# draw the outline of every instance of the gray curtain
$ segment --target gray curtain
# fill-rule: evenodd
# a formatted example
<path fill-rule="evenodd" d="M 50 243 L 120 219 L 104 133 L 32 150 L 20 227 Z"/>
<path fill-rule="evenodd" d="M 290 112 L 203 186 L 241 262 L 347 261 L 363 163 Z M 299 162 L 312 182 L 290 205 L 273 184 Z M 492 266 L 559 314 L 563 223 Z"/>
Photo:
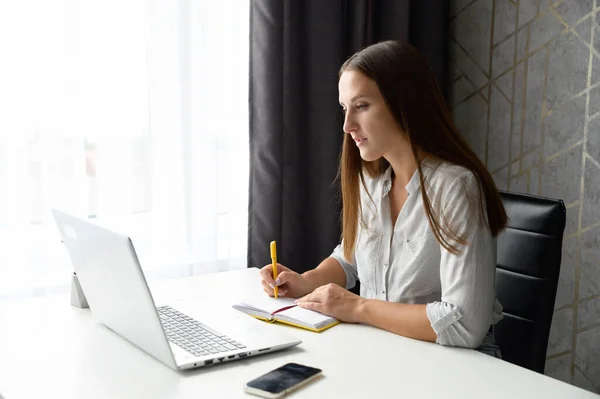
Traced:
<path fill-rule="evenodd" d="M 337 85 L 339 68 L 348 56 L 363 47 L 382 40 L 401 39 L 408 41 L 421 50 L 428 59 L 442 86 L 446 88 L 446 41 L 447 1 L 441 0 L 252 0 L 250 15 L 250 175 L 248 249 L 248 267 L 259 267 L 270 263 L 269 242 L 277 240 L 279 262 L 299 272 L 314 268 L 330 254 L 340 239 L 340 213 L 339 186 L 335 181 L 341 147 L 343 117 L 338 101 Z"/>

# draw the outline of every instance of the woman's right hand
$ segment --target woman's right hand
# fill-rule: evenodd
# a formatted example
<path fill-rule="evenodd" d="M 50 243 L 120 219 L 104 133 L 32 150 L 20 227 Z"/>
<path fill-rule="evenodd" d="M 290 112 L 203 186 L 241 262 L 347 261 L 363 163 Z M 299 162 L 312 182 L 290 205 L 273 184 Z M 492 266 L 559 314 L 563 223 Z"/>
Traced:
<path fill-rule="evenodd" d="M 275 282 L 273 278 L 273 269 L 272 264 L 267 265 L 262 268 L 260 272 L 261 279 L 261 283 L 265 292 L 272 297 L 274 296 L 274 289 L 276 285 L 278 288 L 278 296 L 294 298 L 298 298 L 312 292 L 311 285 L 302 274 L 297 273 L 278 263 L 277 265 L 278 269 L 277 278 Z"/>

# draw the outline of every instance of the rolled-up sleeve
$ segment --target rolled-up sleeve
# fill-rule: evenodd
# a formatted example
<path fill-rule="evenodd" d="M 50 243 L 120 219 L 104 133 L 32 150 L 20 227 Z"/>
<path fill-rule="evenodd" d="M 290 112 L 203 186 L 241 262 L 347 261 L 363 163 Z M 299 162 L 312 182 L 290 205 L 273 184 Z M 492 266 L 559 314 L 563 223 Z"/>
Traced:
<path fill-rule="evenodd" d="M 350 289 L 354 287 L 358 279 L 358 275 L 355 258 L 353 253 L 352 259 L 349 261 L 345 258 L 343 248 L 343 239 L 342 243 L 337 246 L 329 257 L 336 259 L 340 264 L 346 276 L 346 289 Z"/>
<path fill-rule="evenodd" d="M 475 348 L 480 345 L 492 322 L 491 316 L 495 298 L 496 243 L 487 224 L 479 215 L 479 187 L 478 178 L 471 172 L 465 172 L 457 177 L 449 188 L 443 203 L 443 219 L 453 232 L 467 241 L 466 245 L 455 243 L 461 253 L 455 255 L 441 246 L 440 278 L 441 282 L 441 301 L 427 304 L 426 311 L 433 330 L 437 335 L 436 342 L 443 345 Z M 483 216 L 487 218 L 485 211 Z"/>

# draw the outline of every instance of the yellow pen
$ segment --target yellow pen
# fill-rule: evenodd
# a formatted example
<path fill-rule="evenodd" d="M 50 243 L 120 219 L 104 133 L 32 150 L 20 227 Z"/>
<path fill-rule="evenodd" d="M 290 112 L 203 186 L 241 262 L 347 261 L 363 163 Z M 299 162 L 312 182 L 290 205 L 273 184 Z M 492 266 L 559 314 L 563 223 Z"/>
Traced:
<path fill-rule="evenodd" d="M 276 245 L 276 241 L 272 241 L 270 244 L 270 249 L 272 261 L 272 269 L 273 279 L 276 280 L 277 278 L 277 262 Z M 278 299 L 278 288 L 279 287 L 275 286 L 274 291 L 274 297 Z"/>

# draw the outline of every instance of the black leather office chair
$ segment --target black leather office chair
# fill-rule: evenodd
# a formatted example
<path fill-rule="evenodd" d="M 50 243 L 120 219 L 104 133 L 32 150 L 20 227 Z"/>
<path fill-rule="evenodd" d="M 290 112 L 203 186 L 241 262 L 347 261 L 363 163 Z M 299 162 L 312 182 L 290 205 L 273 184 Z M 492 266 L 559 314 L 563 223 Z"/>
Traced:
<path fill-rule="evenodd" d="M 496 280 L 496 294 L 504 309 L 504 318 L 495 327 L 496 341 L 502 352 L 503 358 L 507 361 L 540 373 L 544 372 L 546 353 L 555 300 L 561 261 L 563 233 L 566 221 L 566 211 L 563 201 L 544 198 L 523 194 L 500 192 L 509 219 L 508 227 L 498 238 Z"/>

